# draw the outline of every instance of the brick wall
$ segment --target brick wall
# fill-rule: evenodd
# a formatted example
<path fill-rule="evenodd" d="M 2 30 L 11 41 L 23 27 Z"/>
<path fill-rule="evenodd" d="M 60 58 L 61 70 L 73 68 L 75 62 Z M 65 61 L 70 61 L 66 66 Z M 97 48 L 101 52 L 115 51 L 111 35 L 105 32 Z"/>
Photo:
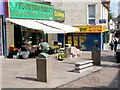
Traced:
<path fill-rule="evenodd" d="M 14 45 L 14 24 L 8 21 L 6 23 L 6 31 L 7 43 L 7 49 L 8 49 L 10 45 Z"/>

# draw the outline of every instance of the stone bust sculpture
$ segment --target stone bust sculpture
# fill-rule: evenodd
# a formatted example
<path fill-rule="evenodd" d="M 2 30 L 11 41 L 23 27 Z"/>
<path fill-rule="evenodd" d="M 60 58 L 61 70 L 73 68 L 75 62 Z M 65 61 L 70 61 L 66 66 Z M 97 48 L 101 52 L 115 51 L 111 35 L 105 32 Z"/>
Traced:
<path fill-rule="evenodd" d="M 40 58 L 48 58 L 49 55 L 47 53 L 49 50 L 49 44 L 46 42 L 41 42 L 40 45 L 42 52 L 37 56 Z"/>
<path fill-rule="evenodd" d="M 42 52 L 47 53 L 49 50 L 49 44 L 47 42 L 44 42 L 40 43 L 40 45 Z"/>
<path fill-rule="evenodd" d="M 94 40 L 94 48 L 98 48 L 99 44 L 98 40 Z"/>

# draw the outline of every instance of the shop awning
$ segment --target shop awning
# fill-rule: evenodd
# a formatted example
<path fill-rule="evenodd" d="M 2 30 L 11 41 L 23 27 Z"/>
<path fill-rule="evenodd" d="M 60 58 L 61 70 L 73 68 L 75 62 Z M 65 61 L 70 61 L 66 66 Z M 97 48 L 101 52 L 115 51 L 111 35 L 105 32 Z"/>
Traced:
<path fill-rule="evenodd" d="M 53 28 L 43 24 L 36 22 L 36 20 L 32 20 L 20 19 L 11 19 L 7 18 L 6 20 L 10 20 L 9 21 L 22 26 L 33 29 L 40 30 L 44 31 L 44 33 L 64 33 L 64 31 L 60 29 Z"/>
<path fill-rule="evenodd" d="M 79 28 L 74 27 L 60 23 L 54 21 L 40 20 L 35 21 L 45 25 L 56 28 L 63 30 L 64 30 L 65 33 L 67 33 L 79 31 Z"/>
<path fill-rule="evenodd" d="M 8 21 L 9 19 L 9 21 L 22 26 L 33 29 L 39 30 L 43 30 L 45 34 L 46 33 L 67 33 L 79 31 L 79 28 L 74 27 L 60 23 L 54 21 L 40 20 L 34 20 L 20 19 L 11 19 L 7 18 Z"/>

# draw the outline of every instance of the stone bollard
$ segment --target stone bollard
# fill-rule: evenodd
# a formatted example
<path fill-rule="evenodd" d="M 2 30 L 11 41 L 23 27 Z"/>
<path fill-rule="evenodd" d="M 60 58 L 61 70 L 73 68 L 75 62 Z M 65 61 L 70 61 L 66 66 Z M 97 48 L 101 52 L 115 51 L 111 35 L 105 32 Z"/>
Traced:
<path fill-rule="evenodd" d="M 47 82 L 51 81 L 52 77 L 52 61 L 49 57 L 48 59 L 42 58 L 36 58 L 36 65 L 37 69 L 36 67 L 37 71 L 37 80 L 43 82 Z"/>
<path fill-rule="evenodd" d="M 100 66 L 101 64 L 101 50 L 98 48 L 93 48 L 92 53 L 92 55 L 93 65 Z"/>
<path fill-rule="evenodd" d="M 47 42 L 43 42 L 40 44 L 42 51 L 38 56 L 38 58 L 36 58 L 36 62 L 37 76 L 37 80 L 43 82 L 48 82 L 53 78 L 51 78 L 53 74 L 52 73 L 52 60 L 47 53 L 49 49 L 49 44 Z"/>

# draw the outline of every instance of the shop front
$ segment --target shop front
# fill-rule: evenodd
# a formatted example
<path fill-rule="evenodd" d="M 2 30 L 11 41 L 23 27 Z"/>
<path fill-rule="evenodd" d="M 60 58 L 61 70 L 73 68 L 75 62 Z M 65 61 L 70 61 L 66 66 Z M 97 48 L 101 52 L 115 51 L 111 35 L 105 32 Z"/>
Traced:
<path fill-rule="evenodd" d="M 94 40 L 98 40 L 99 42 L 99 48 L 102 49 L 103 49 L 103 43 L 105 43 L 105 38 L 106 26 L 74 26 L 78 28 L 79 28 L 79 32 L 66 34 L 66 40 L 67 42 L 66 43 L 73 45 L 71 46 L 76 46 L 77 48 L 81 48 L 83 50 L 90 50 L 88 51 L 92 50 L 92 49 L 94 45 Z"/>
<path fill-rule="evenodd" d="M 62 34 L 70 32 L 72 32 L 78 29 L 78 28 L 73 27 L 66 25 L 53 21 L 54 19 L 54 10 L 53 6 L 41 4 L 36 3 L 27 1 L 22 2 L 17 0 L 10 0 L 10 2 L 8 2 L 8 6 L 5 7 L 7 7 L 9 6 L 8 10 L 6 10 L 7 16 L 6 22 L 7 38 L 7 47 L 8 49 L 10 45 L 14 45 L 16 48 L 20 48 L 23 44 L 26 41 L 33 45 L 35 45 L 39 43 L 40 39 L 41 39 L 45 38 L 46 42 L 47 40 L 49 44 L 55 39 L 57 40 L 57 37 L 56 37 L 53 38 L 48 36 L 51 34 L 53 36 L 52 34 L 56 35 L 57 36 L 58 33 L 62 33 Z"/>
<path fill-rule="evenodd" d="M 48 32 L 51 30 L 49 27 L 45 26 L 45 25 L 38 24 L 35 20 L 53 20 L 53 10 L 54 12 L 53 6 L 41 4 L 36 3 L 27 1 L 22 2 L 17 0 L 10 0 L 7 5 L 9 5 L 5 7 L 8 7 L 9 6 L 8 10 L 6 10 L 7 15 L 7 26 L 6 24 L 7 30 L 7 47 L 8 49 L 10 45 L 14 45 L 16 48 L 20 48 L 23 44 L 26 41 L 32 44 L 33 45 L 35 45 L 39 43 L 40 39 L 45 38 L 44 35 L 45 37 L 44 33 L 47 33 L 43 31 L 43 29 L 47 29 L 48 31 L 48 28 L 50 29 Z M 53 31 L 53 28 L 52 29 Z"/>

